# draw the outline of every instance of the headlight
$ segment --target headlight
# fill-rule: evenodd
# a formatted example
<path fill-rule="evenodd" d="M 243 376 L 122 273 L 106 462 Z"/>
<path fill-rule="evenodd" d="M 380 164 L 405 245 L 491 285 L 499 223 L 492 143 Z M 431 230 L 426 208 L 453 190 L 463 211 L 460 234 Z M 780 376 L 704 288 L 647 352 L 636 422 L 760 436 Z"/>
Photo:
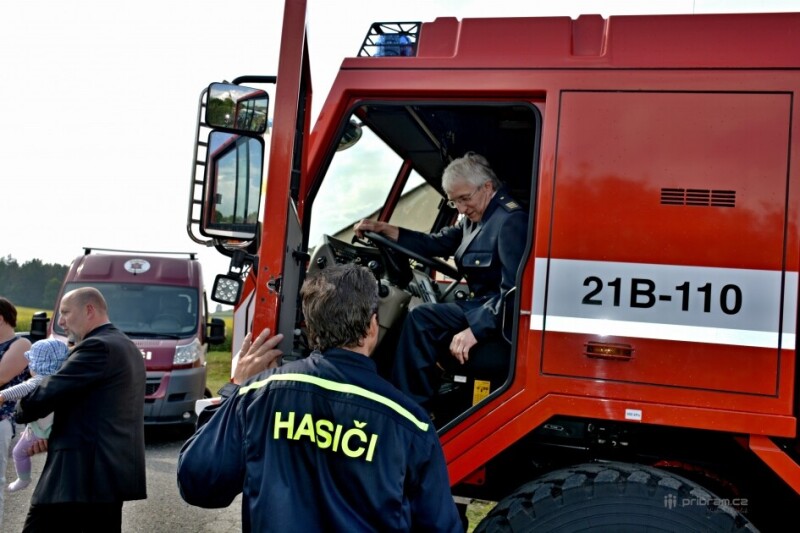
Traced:
<path fill-rule="evenodd" d="M 236 305 L 240 297 L 243 283 L 239 275 L 225 275 L 221 274 L 216 276 L 213 287 L 211 297 L 212 301 L 229 305 Z"/>
<path fill-rule="evenodd" d="M 196 337 L 189 345 L 180 345 L 176 346 L 173 364 L 178 365 L 184 365 L 191 364 L 201 358 L 203 349 L 202 346 Z"/>

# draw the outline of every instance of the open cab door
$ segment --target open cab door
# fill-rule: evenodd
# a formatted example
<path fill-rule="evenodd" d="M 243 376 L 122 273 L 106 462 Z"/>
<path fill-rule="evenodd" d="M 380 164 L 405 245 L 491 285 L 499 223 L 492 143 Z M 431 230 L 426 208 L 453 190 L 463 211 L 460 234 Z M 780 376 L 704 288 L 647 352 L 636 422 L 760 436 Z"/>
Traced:
<path fill-rule="evenodd" d="M 217 276 L 212 292 L 211 300 L 235 306 L 233 353 L 237 353 L 247 331 L 260 332 L 265 328 L 285 334 L 280 349 L 286 354 L 291 353 L 297 312 L 297 296 L 308 256 L 302 252 L 302 233 L 297 211 L 299 182 L 304 164 L 311 98 L 310 70 L 307 52 L 305 0 L 286 0 L 278 76 L 242 76 L 229 83 L 213 83 L 201 96 L 193 189 L 187 227 L 190 237 L 197 242 L 214 247 L 231 258 L 230 272 Z M 269 96 L 266 91 L 244 86 L 243 83 L 274 84 L 274 114 L 269 131 Z M 269 138 L 269 157 L 265 166 L 265 135 Z"/>

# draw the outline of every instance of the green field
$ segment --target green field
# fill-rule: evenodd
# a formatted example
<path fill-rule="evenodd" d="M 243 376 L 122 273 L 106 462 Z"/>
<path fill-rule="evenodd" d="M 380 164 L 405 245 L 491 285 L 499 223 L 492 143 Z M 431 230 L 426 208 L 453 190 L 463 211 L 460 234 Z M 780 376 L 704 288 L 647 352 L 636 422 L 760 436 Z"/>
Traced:
<path fill-rule="evenodd" d="M 17 312 L 17 324 L 16 331 L 21 332 L 26 332 L 30 331 L 30 324 L 34 313 L 41 311 L 46 312 L 48 317 L 52 319 L 53 311 L 51 310 L 44 310 L 32 308 L 16 306 Z"/>
<path fill-rule="evenodd" d="M 231 362 L 231 352 L 225 352 L 215 351 L 207 353 L 207 388 L 211 391 L 212 395 L 216 395 L 217 391 L 226 383 L 230 382 Z"/>

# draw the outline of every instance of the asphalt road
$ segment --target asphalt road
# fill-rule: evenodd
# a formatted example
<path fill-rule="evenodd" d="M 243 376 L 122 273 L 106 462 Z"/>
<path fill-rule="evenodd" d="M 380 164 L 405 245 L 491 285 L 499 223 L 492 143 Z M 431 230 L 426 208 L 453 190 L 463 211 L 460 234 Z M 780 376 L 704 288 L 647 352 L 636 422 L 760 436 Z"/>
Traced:
<path fill-rule="evenodd" d="M 147 500 L 126 502 L 123 507 L 123 517 L 122 532 L 156 533 L 161 532 L 214 533 L 241 532 L 241 495 L 228 508 L 209 510 L 190 506 L 183 501 L 178 492 L 176 481 L 177 455 L 187 433 L 159 428 L 147 428 L 146 437 Z M 22 530 L 34 485 L 38 480 L 46 457 L 42 454 L 33 458 L 33 483 L 26 490 L 14 493 L 5 493 L 5 507 L 3 525 L 1 529 L 2 533 L 16 533 Z M 6 475 L 7 483 L 16 479 L 12 461 L 10 457 Z"/>

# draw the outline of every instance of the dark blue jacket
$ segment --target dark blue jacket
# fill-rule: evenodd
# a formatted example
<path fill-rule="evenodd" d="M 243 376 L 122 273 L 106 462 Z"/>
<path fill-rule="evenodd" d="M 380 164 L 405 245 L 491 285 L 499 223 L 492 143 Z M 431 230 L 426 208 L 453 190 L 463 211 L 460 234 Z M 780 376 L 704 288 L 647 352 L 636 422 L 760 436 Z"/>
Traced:
<path fill-rule="evenodd" d="M 463 531 L 449 487 L 448 475 L 438 437 L 426 413 L 377 374 L 374 362 L 366 356 L 341 349 L 332 349 L 263 373 L 241 386 L 235 395 L 221 403 L 210 418 L 181 449 L 178 466 L 178 483 L 182 497 L 190 504 L 210 508 L 227 507 L 238 494 L 243 492 L 242 531 Z"/>
<path fill-rule="evenodd" d="M 528 217 L 520 204 L 510 197 L 505 189 L 499 189 L 488 205 L 476 233 L 466 236 L 465 228 L 472 224 L 467 217 L 462 217 L 456 225 L 447 227 L 433 235 L 401 228 L 398 240 L 399 244 L 422 255 L 430 257 L 453 257 L 459 272 L 465 276 L 470 292 L 468 299 L 461 304 L 470 327 L 477 340 L 482 341 L 498 332 L 502 318 L 501 314 L 504 295 L 516 285 L 516 276 L 526 244 L 527 226 Z M 469 243 L 462 247 L 463 239 L 470 239 Z"/>

